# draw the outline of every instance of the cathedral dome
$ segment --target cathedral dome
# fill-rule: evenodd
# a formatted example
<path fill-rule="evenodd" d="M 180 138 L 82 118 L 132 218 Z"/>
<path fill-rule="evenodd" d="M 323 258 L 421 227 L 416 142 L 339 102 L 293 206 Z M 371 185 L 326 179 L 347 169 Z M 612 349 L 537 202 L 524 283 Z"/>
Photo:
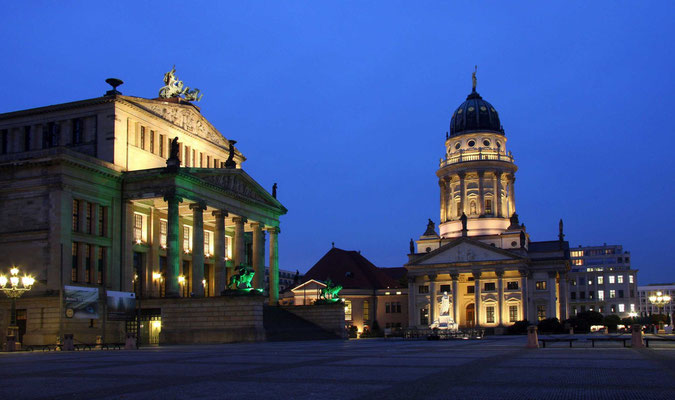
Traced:
<path fill-rule="evenodd" d="M 499 115 L 493 106 L 482 98 L 474 89 L 468 96 L 466 100 L 456 109 L 452 116 L 450 124 L 450 137 L 457 136 L 465 133 L 478 132 L 490 132 L 504 135 L 504 131 L 500 123 Z"/>

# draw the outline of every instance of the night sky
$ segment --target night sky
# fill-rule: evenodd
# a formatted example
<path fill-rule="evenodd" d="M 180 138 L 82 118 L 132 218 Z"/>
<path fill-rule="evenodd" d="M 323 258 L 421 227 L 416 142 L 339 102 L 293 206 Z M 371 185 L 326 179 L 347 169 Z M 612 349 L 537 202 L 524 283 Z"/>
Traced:
<path fill-rule="evenodd" d="M 672 254 L 675 219 L 674 66 L 675 6 L 674 2 L 561 2 L 557 5 L 499 2 L 382 2 L 185 2 L 16 2 L 5 2 L 0 13 L 1 88 L 0 113 L 102 96 L 109 87 L 103 80 L 116 76 L 126 83 L 118 89 L 126 95 L 156 98 L 164 75 L 175 63 L 179 80 L 203 90 L 202 114 L 246 155 L 245 170 L 271 192 L 273 182 L 279 183 L 279 199 L 290 211 L 281 219 L 280 268 L 306 271 L 332 246 L 359 251 L 379 267 L 401 266 L 407 261 L 408 241 L 423 234 L 427 219 L 439 220 L 439 190 L 435 174 L 452 112 L 471 91 L 471 71 L 478 64 L 478 92 L 498 110 L 518 167 L 516 187 L 517 211 L 534 240 L 556 240 L 559 218 L 564 218 L 566 238 L 572 246 L 619 244 L 632 253 L 632 267 L 639 269 L 638 283 L 675 282 Z"/>

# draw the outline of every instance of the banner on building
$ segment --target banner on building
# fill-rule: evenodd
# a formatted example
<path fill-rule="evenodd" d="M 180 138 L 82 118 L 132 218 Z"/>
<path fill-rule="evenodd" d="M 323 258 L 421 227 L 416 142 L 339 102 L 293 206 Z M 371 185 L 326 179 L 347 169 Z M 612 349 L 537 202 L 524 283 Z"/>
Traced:
<path fill-rule="evenodd" d="M 70 318 L 87 319 L 99 319 L 98 307 L 99 297 L 99 292 L 98 288 L 92 287 L 64 286 L 65 311 L 66 317 Z"/>
<path fill-rule="evenodd" d="M 108 320 L 115 320 L 119 321 L 132 320 L 135 318 L 136 308 L 136 302 L 135 293 L 131 292 L 107 291 L 107 312 Z"/>

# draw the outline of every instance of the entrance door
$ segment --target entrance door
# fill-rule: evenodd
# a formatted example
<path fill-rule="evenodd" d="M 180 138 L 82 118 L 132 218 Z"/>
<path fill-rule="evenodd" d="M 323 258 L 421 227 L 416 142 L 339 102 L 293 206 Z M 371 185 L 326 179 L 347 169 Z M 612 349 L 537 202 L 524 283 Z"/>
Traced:
<path fill-rule="evenodd" d="M 27 310 L 23 309 L 16 309 L 16 323 L 18 327 L 18 336 L 17 341 L 23 343 L 23 338 L 26 333 L 27 319 Z"/>
<path fill-rule="evenodd" d="M 475 308 L 474 304 L 469 304 L 466 308 L 466 326 L 469 327 L 473 327 L 475 324 L 475 320 L 474 322 L 475 316 Z"/>

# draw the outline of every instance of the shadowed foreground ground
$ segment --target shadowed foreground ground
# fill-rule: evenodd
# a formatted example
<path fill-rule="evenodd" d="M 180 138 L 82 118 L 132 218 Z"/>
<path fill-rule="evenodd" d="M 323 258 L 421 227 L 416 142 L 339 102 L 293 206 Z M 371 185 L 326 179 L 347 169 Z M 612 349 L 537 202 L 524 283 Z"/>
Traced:
<path fill-rule="evenodd" d="M 319 399 L 387 398 L 396 399 L 451 398 L 464 399 L 675 399 L 675 345 L 654 344 L 650 349 L 634 350 L 615 343 L 599 344 L 599 348 L 582 347 L 569 349 L 558 343 L 551 348 L 531 350 L 524 349 L 525 337 L 498 337 L 477 341 L 418 341 L 384 340 L 288 342 L 149 348 L 136 351 L 96 351 L 0 354 L 0 398 L 23 399 L 111 399 L 118 398 L 141 399 L 286 399 L 290 398 Z"/>

